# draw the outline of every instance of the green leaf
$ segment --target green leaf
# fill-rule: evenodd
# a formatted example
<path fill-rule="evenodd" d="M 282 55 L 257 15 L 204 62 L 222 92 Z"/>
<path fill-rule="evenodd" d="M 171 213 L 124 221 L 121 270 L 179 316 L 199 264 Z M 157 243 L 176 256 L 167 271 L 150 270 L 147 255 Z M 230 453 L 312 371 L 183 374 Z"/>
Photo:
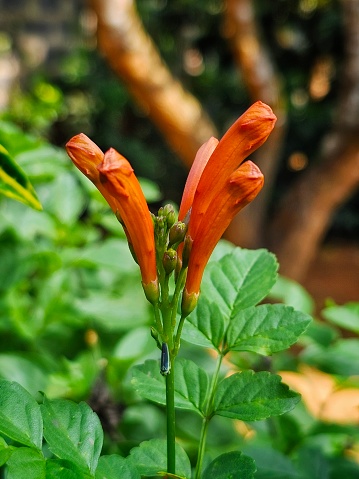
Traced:
<path fill-rule="evenodd" d="M 15 449 L 14 447 L 8 445 L 5 440 L 1 437 L 0 438 L 0 467 L 7 462 L 12 453 Z"/>
<path fill-rule="evenodd" d="M 86 474 L 86 475 L 81 472 L 76 466 L 68 461 L 64 461 L 55 459 L 51 459 L 46 461 L 46 479 L 89 479 L 94 477 Z"/>
<path fill-rule="evenodd" d="M 217 262 L 209 264 L 206 269 L 201 288 L 202 294 L 212 302 L 217 304 L 223 315 L 230 317 L 233 310 L 238 311 L 255 305 L 266 296 L 276 281 L 278 265 L 274 256 L 266 250 L 262 249 L 256 250 L 248 250 L 236 248 L 230 253 L 224 256 Z"/>
<path fill-rule="evenodd" d="M 183 358 L 177 358 L 174 369 L 175 373 L 175 405 L 177 408 L 191 410 L 202 414 L 207 394 L 209 380 L 206 372 L 191 361 Z M 140 396 L 155 402 L 162 404 L 166 404 L 165 378 L 159 373 L 159 362 L 154 360 L 147 360 L 144 364 L 133 367 L 133 375 L 132 384 Z"/>
<path fill-rule="evenodd" d="M 339 340 L 334 344 L 326 348 L 321 347 L 315 344 L 308 346 L 301 355 L 302 360 L 327 372 L 344 376 L 358 375 L 359 367 L 359 339 L 343 339 Z"/>
<path fill-rule="evenodd" d="M 295 309 L 304 312 L 308 314 L 312 314 L 314 310 L 314 300 L 306 290 L 301 285 L 296 282 L 292 280 L 279 275 L 274 285 L 269 294 L 269 298 L 282 302 L 289 306 L 291 306 Z"/>
<path fill-rule="evenodd" d="M 14 451 L 7 463 L 6 479 L 46 479 L 46 462 L 44 456 L 40 451 L 25 447 L 21 447 Z"/>
<path fill-rule="evenodd" d="M 44 436 L 52 453 L 61 459 L 67 460 L 73 463 L 82 470 L 89 471 L 93 474 L 96 468 L 103 441 L 103 431 L 98 417 L 85 402 L 77 404 L 67 400 L 49 400 L 45 397 L 41 409 L 43 415 L 44 425 Z"/>
<path fill-rule="evenodd" d="M 359 303 L 349 303 L 343 306 L 332 306 L 324 309 L 321 313 L 323 318 L 340 327 L 359 334 Z"/>
<path fill-rule="evenodd" d="M 1 144 L 0 147 L 0 192 L 6 196 L 21 202 L 36 209 L 41 211 L 42 207 L 37 197 L 36 193 L 27 177 L 21 168 L 17 165 L 8 152 Z"/>
<path fill-rule="evenodd" d="M 147 476 L 154 476 L 167 470 L 167 444 L 166 440 L 153 439 L 153 440 L 142 442 L 139 446 L 132 449 L 130 455 L 127 459 L 131 465 L 135 467 L 140 475 Z M 189 479 L 191 476 L 191 465 L 188 457 L 186 453 L 180 445 L 176 444 L 176 474 Z"/>
<path fill-rule="evenodd" d="M 303 479 L 300 473 L 295 468 L 289 458 L 282 453 L 268 446 L 250 446 L 250 445 L 244 448 L 244 452 L 254 459 L 257 469 L 255 476 L 256 479 Z"/>
<path fill-rule="evenodd" d="M 205 470 L 202 476 L 202 479 L 253 479 L 256 468 L 254 460 L 238 451 L 234 451 L 232 452 L 226 453 L 219 456 L 211 462 Z"/>
<path fill-rule="evenodd" d="M 43 189 L 41 197 L 46 211 L 53 213 L 58 220 L 67 225 L 72 225 L 77 221 L 85 206 L 85 195 L 80 185 L 76 180 L 75 176 L 68 172 L 62 172 L 52 181 L 50 190 L 48 187 Z"/>
<path fill-rule="evenodd" d="M 16 355 L 18 354 L 4 353 L 0 355 L 0 374 L 4 379 L 16 381 L 30 393 L 36 397 L 39 391 L 45 390 L 47 383 L 46 373 L 35 363 L 33 358 L 27 358 Z M 28 329 L 30 329 L 29 325 L 27 324 Z"/>
<path fill-rule="evenodd" d="M 239 311 L 237 315 L 231 321 L 227 333 L 227 346 L 228 350 L 244 351 L 250 351 L 264 355 L 270 355 L 276 352 L 284 350 L 296 342 L 299 336 L 305 331 L 311 320 L 310 316 L 295 310 L 291 307 L 280 304 L 272 305 L 266 304 Z"/>
<path fill-rule="evenodd" d="M 226 319 L 217 305 L 204 296 L 201 296 L 197 307 L 194 311 L 186 320 L 181 337 L 190 343 L 205 347 L 213 347 L 218 351 L 223 339 Z"/>
<path fill-rule="evenodd" d="M 124 458 L 118 455 L 101 456 L 96 470 L 95 479 L 140 479 L 140 475 L 137 470 L 137 468 L 132 465 Z"/>
<path fill-rule="evenodd" d="M 287 385 L 281 383 L 281 376 L 273 375 L 266 371 L 255 373 L 252 371 L 245 371 L 225 378 L 218 386 L 215 396 L 214 403 L 214 413 L 222 416 L 245 421 L 254 421 L 285 413 L 293 409 L 300 399 L 300 395 L 290 390 Z"/>
<path fill-rule="evenodd" d="M 21 386 L 15 382 L 10 382 L 6 380 L 0 380 L 0 433 L 4 434 L 15 441 L 27 446 L 36 448 L 41 450 L 42 445 L 43 427 L 41 415 L 39 406 L 33 397 Z"/>

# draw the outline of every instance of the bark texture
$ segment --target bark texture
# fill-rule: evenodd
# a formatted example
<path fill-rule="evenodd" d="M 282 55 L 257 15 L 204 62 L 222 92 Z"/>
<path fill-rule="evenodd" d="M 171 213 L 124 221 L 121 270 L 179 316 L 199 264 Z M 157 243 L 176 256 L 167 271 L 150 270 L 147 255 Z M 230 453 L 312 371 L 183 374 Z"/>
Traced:
<path fill-rule="evenodd" d="M 227 232 L 227 238 L 237 244 L 248 247 L 256 247 L 263 246 L 263 226 L 265 222 L 266 210 L 278 167 L 279 155 L 284 139 L 286 128 L 286 107 L 281 89 L 281 82 L 272 60 L 264 42 L 262 33 L 257 21 L 252 0 L 227 0 L 226 5 L 223 28 L 223 34 L 228 40 L 233 52 L 233 56 L 240 74 L 253 101 L 260 100 L 271 106 L 278 119 L 274 130 L 264 145 L 254 154 L 254 160 L 264 174 L 265 180 L 265 185 L 262 191 L 255 201 L 249 205 L 233 221 Z"/>
<path fill-rule="evenodd" d="M 100 49 L 112 68 L 125 83 L 144 113 L 148 115 L 161 132 L 168 143 L 186 165 L 190 168 L 198 148 L 211 136 L 217 136 L 216 128 L 204 111 L 197 99 L 184 89 L 180 82 L 174 78 L 163 61 L 151 38 L 146 32 L 136 10 L 133 0 L 92 0 L 91 4 L 98 18 L 98 43 Z"/>

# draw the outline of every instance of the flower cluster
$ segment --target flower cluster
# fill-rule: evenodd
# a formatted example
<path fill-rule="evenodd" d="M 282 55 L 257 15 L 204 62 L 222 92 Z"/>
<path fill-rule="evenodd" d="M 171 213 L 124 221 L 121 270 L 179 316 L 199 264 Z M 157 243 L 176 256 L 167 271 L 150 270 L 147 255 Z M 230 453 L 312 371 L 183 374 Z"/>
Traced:
<path fill-rule="evenodd" d="M 257 196 L 263 185 L 263 175 L 257 166 L 246 158 L 265 142 L 274 126 L 276 118 L 271 109 L 262 102 L 256 102 L 231 126 L 220 141 L 212 137 L 199 149 L 188 177 L 179 211 L 178 222 L 174 220 L 172 208 L 165 207 L 154 222 L 141 188 L 130 164 L 122 155 L 112 148 L 104 153 L 83 133 L 72 138 L 66 145 L 67 151 L 74 164 L 92 181 L 102 194 L 123 225 L 130 247 L 140 267 L 143 285 L 147 298 L 153 303 L 158 300 L 160 292 L 159 280 L 160 270 L 170 274 L 174 268 L 186 270 L 187 274 L 182 301 L 182 315 L 188 315 L 197 304 L 204 269 L 214 248 L 235 215 Z M 158 237 L 165 232 L 165 236 L 160 242 Z"/>

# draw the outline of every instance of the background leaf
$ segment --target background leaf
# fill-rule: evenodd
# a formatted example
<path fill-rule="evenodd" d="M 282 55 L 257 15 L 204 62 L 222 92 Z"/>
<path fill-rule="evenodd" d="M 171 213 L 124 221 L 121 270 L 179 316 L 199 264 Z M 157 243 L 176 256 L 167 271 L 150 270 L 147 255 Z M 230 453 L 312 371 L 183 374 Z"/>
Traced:
<path fill-rule="evenodd" d="M 250 445 L 244 448 L 244 452 L 254 459 L 257 469 L 255 476 L 256 479 L 303 479 L 303 477 L 296 469 L 288 457 L 279 451 L 272 448 L 268 445 L 264 446 L 250 446 Z"/>
<path fill-rule="evenodd" d="M 89 406 L 83 402 L 78 404 L 65 400 L 49 400 L 45 397 L 41 409 L 43 415 L 44 425 L 44 436 L 51 451 L 58 457 L 65 460 L 71 461 L 81 469 L 88 470 L 92 473 L 95 471 L 102 446 L 103 438 L 103 433 L 101 425 L 97 415 L 93 412 Z"/>
<path fill-rule="evenodd" d="M 10 382 L 6 380 L 0 380 L 0 432 L 17 442 L 41 450 L 43 433 L 43 425 L 39 406 L 33 397 L 21 386 L 15 382 Z"/>
<path fill-rule="evenodd" d="M 233 451 L 219 456 L 211 462 L 205 470 L 202 476 L 202 479 L 253 479 L 256 468 L 254 460 L 248 456 L 236 451 Z"/>
<path fill-rule="evenodd" d="M 202 414 L 204 404 L 207 394 L 209 380 L 206 372 L 200 368 L 192 361 L 177 357 L 175 365 L 175 406 L 178 408 L 191 410 Z M 144 364 L 133 367 L 133 378 L 131 382 L 133 386 L 140 396 L 155 402 L 162 404 L 166 404 L 165 385 L 165 378 L 159 373 L 159 361 L 151 360 L 147 360 Z"/>
<path fill-rule="evenodd" d="M 131 464 L 125 458 L 118 455 L 101 456 L 96 470 L 95 479 L 140 479 L 140 475 L 135 467 L 131 466 Z"/>
<path fill-rule="evenodd" d="M 324 318 L 334 324 L 348 330 L 359 334 L 359 303 L 348 303 L 343 306 L 332 306 L 324 309 L 321 313 Z"/>
<path fill-rule="evenodd" d="M 266 304 L 239 311 L 237 315 L 231 320 L 226 337 L 228 350 L 249 351 L 264 355 L 270 355 L 276 352 L 284 350 L 296 342 L 298 338 L 305 330 L 311 321 L 311 317 L 292 308 L 281 304 L 274 305 Z"/>
<path fill-rule="evenodd" d="M 7 463 L 6 474 L 6 479 L 46 479 L 46 463 L 44 457 L 40 451 L 25 447 L 21 447 L 14 451 Z"/>
<path fill-rule="evenodd" d="M 4 147 L 0 144 L 0 193 L 4 194 L 4 195 L 19 201 L 35 209 L 39 210 L 43 209 L 37 197 L 36 193 L 27 177 L 22 169 L 18 166 Z"/>
<path fill-rule="evenodd" d="M 214 404 L 214 412 L 219 415 L 245 421 L 255 421 L 282 414 L 293 409 L 300 399 L 300 395 L 294 392 L 289 390 L 288 386 L 282 383 L 280 376 L 274 375 L 265 371 L 256 373 L 252 371 L 245 371 L 241 373 L 236 373 L 226 378 L 219 384 L 215 395 Z"/>
<path fill-rule="evenodd" d="M 140 475 L 151 476 L 155 476 L 159 472 L 167 470 L 167 443 L 165 440 L 153 439 L 153 440 L 142 442 L 140 446 L 132 449 L 127 460 L 137 469 Z M 191 465 L 188 456 L 181 446 L 176 443 L 176 473 L 179 475 L 189 479 L 191 476 Z"/>

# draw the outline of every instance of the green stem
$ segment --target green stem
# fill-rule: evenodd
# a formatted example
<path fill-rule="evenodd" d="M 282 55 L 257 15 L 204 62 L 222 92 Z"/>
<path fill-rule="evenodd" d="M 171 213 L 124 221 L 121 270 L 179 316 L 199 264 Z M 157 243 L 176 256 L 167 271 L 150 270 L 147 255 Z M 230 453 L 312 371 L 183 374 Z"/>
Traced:
<path fill-rule="evenodd" d="M 174 368 L 175 358 L 171 358 L 171 368 L 170 372 L 166 377 L 166 402 L 167 424 L 167 472 L 170 473 L 175 474 L 175 412 L 174 389 Z"/>
<path fill-rule="evenodd" d="M 195 479 L 200 479 L 201 475 L 206 442 L 208 428 L 209 422 L 212 418 L 212 414 L 214 398 L 218 380 L 220 370 L 222 362 L 223 356 L 222 354 L 218 354 L 217 362 L 215 371 L 212 378 L 209 390 L 208 400 L 206 409 L 206 413 L 203 419 L 198 452 L 196 468 L 195 473 Z"/>

